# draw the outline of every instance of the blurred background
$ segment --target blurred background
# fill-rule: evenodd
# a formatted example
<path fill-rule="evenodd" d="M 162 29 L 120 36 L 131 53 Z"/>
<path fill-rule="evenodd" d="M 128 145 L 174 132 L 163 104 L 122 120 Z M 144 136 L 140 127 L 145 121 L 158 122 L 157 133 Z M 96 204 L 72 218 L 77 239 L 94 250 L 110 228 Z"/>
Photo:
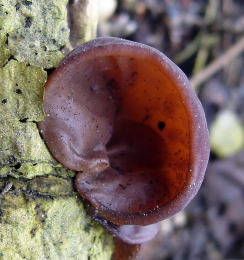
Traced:
<path fill-rule="evenodd" d="M 211 146 L 211 154 L 205 180 L 200 191 L 197 196 L 185 210 L 174 217 L 160 223 L 160 232 L 154 240 L 144 245 L 140 260 L 226 260 L 244 259 L 244 102 L 244 0 L 108 0 L 98 1 L 100 3 L 98 36 L 115 36 L 147 44 L 160 50 L 172 59 L 186 74 L 189 78 L 204 107 L 210 132 Z"/>

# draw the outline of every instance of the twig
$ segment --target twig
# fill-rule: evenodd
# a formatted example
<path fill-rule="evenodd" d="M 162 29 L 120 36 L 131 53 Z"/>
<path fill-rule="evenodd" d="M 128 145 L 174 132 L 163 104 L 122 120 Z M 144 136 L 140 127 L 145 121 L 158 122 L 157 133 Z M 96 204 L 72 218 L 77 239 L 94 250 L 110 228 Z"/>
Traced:
<path fill-rule="evenodd" d="M 195 75 L 201 71 L 202 71 L 206 64 L 211 50 L 219 41 L 219 37 L 217 37 L 217 36 L 205 33 L 202 33 L 200 39 L 200 47 L 196 57 L 194 66 L 193 71 L 193 75 Z"/>
<path fill-rule="evenodd" d="M 199 33 L 195 38 L 195 39 L 190 42 L 183 50 L 176 55 L 173 59 L 176 64 L 180 64 L 182 63 L 193 55 L 197 50 L 201 39 L 200 34 Z"/>
<path fill-rule="evenodd" d="M 192 86 L 197 92 L 199 85 L 200 85 L 211 77 L 218 71 L 223 68 L 227 65 L 237 56 L 241 54 L 244 50 L 244 37 L 242 37 L 239 41 L 224 54 L 218 58 L 209 65 L 195 76 L 193 76 L 190 80 Z"/>
<path fill-rule="evenodd" d="M 203 70 L 202 69 L 205 67 L 207 60 L 207 59 L 209 55 L 209 49 L 206 45 L 202 44 L 201 45 L 199 51 L 198 51 L 193 70 L 193 75 L 195 75 L 199 72 Z"/>

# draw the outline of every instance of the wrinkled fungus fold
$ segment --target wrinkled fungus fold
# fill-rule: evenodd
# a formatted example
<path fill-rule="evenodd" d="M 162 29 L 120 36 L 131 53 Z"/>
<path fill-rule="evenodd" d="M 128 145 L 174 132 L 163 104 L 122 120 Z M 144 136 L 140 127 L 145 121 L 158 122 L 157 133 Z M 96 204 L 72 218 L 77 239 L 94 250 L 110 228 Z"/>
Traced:
<path fill-rule="evenodd" d="M 98 210 L 100 215 L 115 225 L 150 225 L 171 216 L 185 207 L 196 194 L 203 180 L 209 154 L 208 132 L 202 107 L 183 72 L 163 54 L 156 50 L 145 45 L 115 38 L 99 38 L 83 44 L 67 55 L 61 64 L 49 78 L 45 86 L 44 107 L 46 118 L 39 124 L 39 128 L 49 149 L 54 157 L 66 167 L 78 172 L 75 182 L 77 190 L 82 197 L 86 199 Z"/>

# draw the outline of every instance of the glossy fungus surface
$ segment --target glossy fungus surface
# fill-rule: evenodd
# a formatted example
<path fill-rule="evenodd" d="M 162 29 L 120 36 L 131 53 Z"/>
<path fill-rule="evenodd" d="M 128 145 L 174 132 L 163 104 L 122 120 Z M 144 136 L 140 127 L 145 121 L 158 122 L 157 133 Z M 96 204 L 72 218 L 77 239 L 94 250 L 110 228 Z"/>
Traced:
<path fill-rule="evenodd" d="M 49 78 L 46 84 L 44 99 L 44 109 L 47 116 L 39 125 L 40 130 L 49 149 L 55 158 L 65 166 L 79 172 L 76 177 L 75 184 L 80 195 L 90 201 L 103 217 L 117 225 L 148 225 L 157 222 L 174 214 L 186 206 L 195 195 L 202 183 L 209 155 L 209 144 L 208 133 L 204 113 L 200 103 L 183 72 L 163 54 L 153 48 L 140 44 L 116 38 L 99 38 L 79 46 L 67 56 L 53 74 Z"/>

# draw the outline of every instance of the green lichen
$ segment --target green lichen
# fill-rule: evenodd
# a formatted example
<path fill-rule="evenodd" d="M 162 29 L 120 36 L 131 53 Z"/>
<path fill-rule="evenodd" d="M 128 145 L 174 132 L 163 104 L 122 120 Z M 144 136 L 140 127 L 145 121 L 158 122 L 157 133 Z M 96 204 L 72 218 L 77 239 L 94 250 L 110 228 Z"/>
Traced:
<path fill-rule="evenodd" d="M 4 0 L 0 2 L 0 66 L 1 66 L 7 61 L 10 56 L 10 52 L 8 48 L 8 32 L 12 31 L 15 23 L 14 17 L 14 13 L 12 12 L 8 12 L 13 8 L 12 3 L 13 5 L 12 1 L 6 1 Z"/>
<path fill-rule="evenodd" d="M 7 178 L 0 180 L 0 185 L 1 191 L 9 182 L 14 186 L 2 196 L 0 207 L 1 211 L 0 224 L 0 258 L 4 260 L 13 259 L 30 259 L 34 260 L 47 259 L 67 259 L 87 260 L 90 256 L 90 259 L 110 259 L 112 244 L 111 236 L 98 225 L 94 223 L 86 213 L 79 197 L 74 193 L 71 179 L 66 179 L 55 177 L 38 177 L 32 180 Z"/>
<path fill-rule="evenodd" d="M 5 35 L 0 31 L 0 65 L 1 67 L 4 63 L 5 62 L 7 61 L 10 56 L 10 52 L 9 51 L 5 46 L 6 40 L 7 40 L 7 36 Z"/>
<path fill-rule="evenodd" d="M 35 121 L 40 121 L 45 117 L 42 106 L 43 92 L 43 86 L 46 80 L 46 72 L 39 68 L 31 66 L 27 66 L 23 63 L 12 60 L 7 65 L 0 69 L 0 135 L 1 139 L 0 146 L 0 175 L 3 176 L 11 175 L 16 177 L 21 176 L 29 178 L 39 175 L 47 174 L 51 172 L 53 167 L 59 165 L 50 154 L 41 138 Z"/>
<path fill-rule="evenodd" d="M 44 112 L 42 108 L 43 90 L 43 85 L 46 83 L 47 75 L 45 71 L 39 68 L 32 66 L 27 66 L 23 63 L 18 62 L 12 59 L 7 65 L 0 69 L 0 87 L 1 113 L 0 117 L 3 119 L 7 119 L 12 120 L 14 117 L 20 120 L 33 121 L 41 121 L 45 116 Z"/>
<path fill-rule="evenodd" d="M 67 23 L 67 9 L 66 11 L 67 0 L 55 0 L 50 2 L 50 0 L 32 0 L 28 1 L 24 0 L 1 0 L 0 7 L 0 26 L 1 30 L 0 39 L 0 65 L 4 64 L 11 55 L 18 60 L 32 65 L 47 68 L 56 67 L 63 57 L 62 49 L 69 41 L 69 29 Z"/>

